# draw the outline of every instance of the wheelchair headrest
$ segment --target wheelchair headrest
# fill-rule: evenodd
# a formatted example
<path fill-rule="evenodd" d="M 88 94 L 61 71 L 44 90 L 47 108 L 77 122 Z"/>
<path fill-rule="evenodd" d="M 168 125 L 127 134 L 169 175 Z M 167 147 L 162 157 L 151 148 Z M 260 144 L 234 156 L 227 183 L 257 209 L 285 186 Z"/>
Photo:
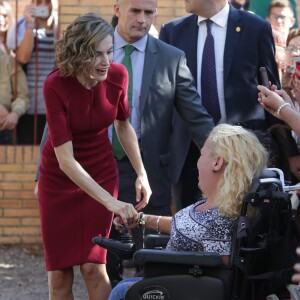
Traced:
<path fill-rule="evenodd" d="M 279 178 L 277 171 L 276 173 L 273 168 L 267 168 L 263 170 L 259 177 L 260 179 L 269 178 Z"/>
<path fill-rule="evenodd" d="M 260 178 L 254 178 L 249 193 L 255 192 L 262 189 L 267 190 L 267 189 L 272 190 L 278 190 L 282 191 L 283 190 L 284 182 L 284 177 L 283 173 L 281 169 L 273 168 L 267 168 L 262 171 L 262 172 L 259 177 Z"/>

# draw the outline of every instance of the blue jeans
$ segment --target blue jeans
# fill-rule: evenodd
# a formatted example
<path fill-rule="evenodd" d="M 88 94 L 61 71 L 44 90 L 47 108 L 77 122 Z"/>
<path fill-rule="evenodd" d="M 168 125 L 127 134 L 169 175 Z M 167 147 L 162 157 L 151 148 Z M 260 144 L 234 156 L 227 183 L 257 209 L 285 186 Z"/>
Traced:
<path fill-rule="evenodd" d="M 129 287 L 136 282 L 137 282 L 143 279 L 142 277 L 130 277 L 132 278 L 128 278 L 121 281 L 113 288 L 108 299 L 109 300 L 123 300 L 125 299 L 125 295 Z"/>

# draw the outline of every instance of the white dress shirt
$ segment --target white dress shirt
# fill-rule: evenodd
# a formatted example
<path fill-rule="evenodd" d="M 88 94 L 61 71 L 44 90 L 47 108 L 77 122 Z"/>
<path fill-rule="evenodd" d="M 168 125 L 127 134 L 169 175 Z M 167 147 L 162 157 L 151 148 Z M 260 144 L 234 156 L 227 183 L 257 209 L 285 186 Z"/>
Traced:
<path fill-rule="evenodd" d="M 226 116 L 224 93 L 224 53 L 226 37 L 228 17 L 229 15 L 229 5 L 227 2 L 223 9 L 209 19 L 213 21 L 212 26 L 212 34 L 214 38 L 215 57 L 216 65 L 216 74 L 218 94 L 221 114 L 221 118 L 219 123 L 225 123 L 227 119 Z M 203 49 L 207 34 L 207 28 L 205 22 L 202 22 L 207 19 L 198 15 L 198 23 L 199 29 L 198 34 L 197 57 L 197 76 L 198 80 L 197 85 L 197 90 L 201 96 L 201 79 L 202 57 Z"/>
<path fill-rule="evenodd" d="M 139 139 L 141 135 L 140 130 L 140 123 L 141 125 L 140 117 L 140 100 L 139 100 L 141 92 L 142 79 L 144 67 L 145 52 L 148 36 L 146 35 L 136 42 L 132 44 L 136 49 L 132 52 L 131 57 L 132 64 L 133 86 L 132 102 L 131 115 L 131 123 L 135 131 L 138 138 Z M 113 62 L 121 63 L 125 53 L 124 46 L 128 44 L 119 34 L 116 27 L 114 34 L 114 51 Z M 112 140 L 112 127 L 111 125 L 108 132 L 110 140 Z"/>

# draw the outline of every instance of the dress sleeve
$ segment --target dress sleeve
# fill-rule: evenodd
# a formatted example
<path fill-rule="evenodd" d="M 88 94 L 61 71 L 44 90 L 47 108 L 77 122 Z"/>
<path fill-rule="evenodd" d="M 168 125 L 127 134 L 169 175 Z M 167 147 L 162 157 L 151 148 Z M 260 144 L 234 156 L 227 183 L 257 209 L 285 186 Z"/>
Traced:
<path fill-rule="evenodd" d="M 127 120 L 130 116 L 130 108 L 128 100 L 128 73 L 126 69 L 123 65 L 121 65 L 120 64 L 121 70 L 124 76 L 123 77 L 122 90 L 118 104 L 118 110 L 116 119 L 123 121 Z"/>
<path fill-rule="evenodd" d="M 65 102 L 67 100 L 62 98 L 65 93 L 60 93 L 58 87 L 56 87 L 54 83 L 50 82 L 46 79 L 44 86 L 44 95 L 46 111 L 46 116 L 49 129 L 49 136 L 53 147 L 59 146 L 67 142 L 72 140 L 72 135 L 69 126 L 68 118 L 67 113 L 67 108 Z"/>
<path fill-rule="evenodd" d="M 118 110 L 116 119 L 123 121 L 127 120 L 130 116 L 130 110 L 128 101 L 126 96 L 126 98 L 122 98 L 124 99 L 122 101 L 121 99 L 118 105 Z"/>

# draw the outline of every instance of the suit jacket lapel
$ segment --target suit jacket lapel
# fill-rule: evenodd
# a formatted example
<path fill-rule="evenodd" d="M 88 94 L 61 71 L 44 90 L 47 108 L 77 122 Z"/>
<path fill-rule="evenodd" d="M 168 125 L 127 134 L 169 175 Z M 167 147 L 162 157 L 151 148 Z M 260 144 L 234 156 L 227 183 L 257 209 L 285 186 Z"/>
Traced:
<path fill-rule="evenodd" d="M 224 84 L 225 86 L 229 74 L 232 63 L 233 58 L 236 54 L 237 45 L 243 29 L 242 18 L 238 11 L 238 10 L 231 6 L 230 5 L 230 10 L 228 19 L 225 45 L 224 56 Z"/>
<path fill-rule="evenodd" d="M 157 60 L 157 47 L 155 42 L 155 38 L 150 35 L 148 35 L 148 39 L 145 52 L 144 66 L 143 73 L 141 89 L 140 96 L 139 101 L 140 99 L 140 113 L 141 117 L 149 91 L 150 86 L 151 84 L 153 73 L 155 69 Z"/>
<path fill-rule="evenodd" d="M 181 34 L 181 39 L 182 43 L 179 48 L 180 48 L 185 52 L 187 60 L 187 64 L 194 78 L 195 82 L 197 82 L 197 62 L 197 55 L 198 39 L 198 35 L 199 27 L 197 23 L 199 18 L 195 15 L 193 15 L 186 19 L 185 18 L 186 28 L 186 32 L 190 33 L 185 35 L 183 31 Z"/>

